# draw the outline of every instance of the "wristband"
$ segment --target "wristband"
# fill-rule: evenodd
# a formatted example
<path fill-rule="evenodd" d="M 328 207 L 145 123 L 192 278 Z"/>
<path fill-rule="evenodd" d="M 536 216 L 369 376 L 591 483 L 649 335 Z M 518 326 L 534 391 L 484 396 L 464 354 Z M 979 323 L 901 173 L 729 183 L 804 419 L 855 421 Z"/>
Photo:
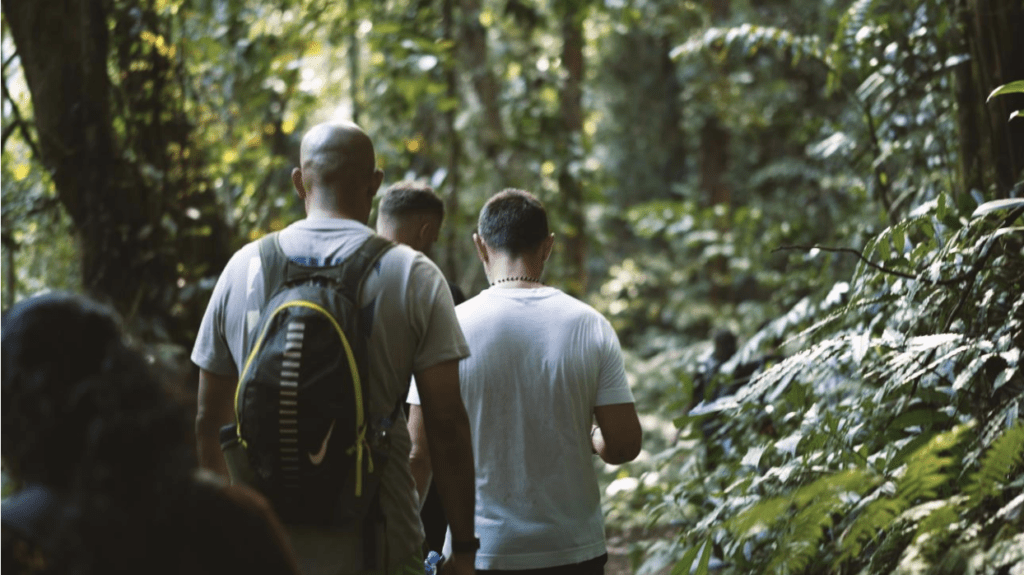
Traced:
<path fill-rule="evenodd" d="M 452 550 L 453 554 L 462 553 L 469 553 L 477 551 L 480 547 L 480 539 L 475 536 L 472 540 L 460 541 L 452 540 Z"/>

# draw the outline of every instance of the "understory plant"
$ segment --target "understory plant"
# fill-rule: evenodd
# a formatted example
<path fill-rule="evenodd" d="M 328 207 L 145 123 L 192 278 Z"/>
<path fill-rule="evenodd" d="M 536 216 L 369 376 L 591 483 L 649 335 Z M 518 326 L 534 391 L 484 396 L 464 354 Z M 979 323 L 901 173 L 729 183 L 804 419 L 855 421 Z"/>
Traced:
<path fill-rule="evenodd" d="M 662 464 L 663 499 L 651 507 L 674 517 L 680 536 L 671 546 L 679 560 L 673 572 L 713 569 L 722 573 L 1000 573 L 1024 569 L 1024 426 L 1020 416 L 1024 395 L 1024 372 L 1019 368 L 1024 339 L 1024 199 L 1011 199 L 983 204 L 967 219 L 938 199 L 933 206 L 884 230 L 861 251 L 849 255 L 862 261 L 850 283 L 841 282 L 821 301 L 804 300 L 759 331 L 711 378 L 706 396 L 692 411 L 676 420 L 684 439 L 696 440 L 694 448 Z M 736 368 L 766 355 L 777 358 L 737 386 Z"/>

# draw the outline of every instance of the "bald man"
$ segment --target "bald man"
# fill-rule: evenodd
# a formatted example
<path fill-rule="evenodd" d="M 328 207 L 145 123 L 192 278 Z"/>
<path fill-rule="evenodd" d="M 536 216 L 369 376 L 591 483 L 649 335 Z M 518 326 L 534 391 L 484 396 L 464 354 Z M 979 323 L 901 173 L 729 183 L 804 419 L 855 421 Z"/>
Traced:
<path fill-rule="evenodd" d="M 429 446 L 436 460 L 435 446 L 441 453 L 436 482 L 458 549 L 446 564 L 446 573 L 472 573 L 477 540 L 474 535 L 474 471 L 468 419 L 459 391 L 458 363 L 469 351 L 455 315 L 451 296 L 441 272 L 425 255 L 401 244 L 387 251 L 362 286 L 363 317 L 370 318 L 368 340 L 369 377 L 368 408 L 371 422 L 387 419 L 403 396 L 412 374 L 419 383 Z M 301 142 L 300 165 L 291 172 L 295 190 L 305 207 L 306 216 L 278 233 L 280 248 L 291 261 L 308 266 L 339 265 L 374 233 L 366 224 L 384 172 L 376 168 L 374 149 L 369 137 L 355 124 L 321 124 L 308 131 Z M 191 356 L 200 370 L 196 427 L 198 456 L 202 467 L 226 475 L 226 466 L 219 444 L 219 428 L 234 421 L 234 392 L 242 368 L 244 344 L 271 294 L 266 294 L 257 241 L 242 247 L 230 260 L 216 284 Z M 286 525 L 305 575 L 331 575 L 368 572 L 366 566 L 375 564 L 372 573 L 420 575 L 423 571 L 422 542 L 424 537 L 408 458 L 411 446 L 403 413 L 390 429 L 391 454 L 382 479 L 380 501 L 386 532 L 375 549 L 365 549 L 362 527 L 331 529 Z"/>

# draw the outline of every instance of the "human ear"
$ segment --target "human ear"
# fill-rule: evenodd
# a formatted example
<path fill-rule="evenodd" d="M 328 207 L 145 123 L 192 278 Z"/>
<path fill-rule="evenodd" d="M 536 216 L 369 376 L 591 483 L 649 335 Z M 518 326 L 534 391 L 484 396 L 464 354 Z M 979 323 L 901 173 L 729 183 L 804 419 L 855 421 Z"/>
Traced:
<path fill-rule="evenodd" d="M 302 178 L 302 174 L 300 168 L 294 167 L 291 173 L 292 182 L 295 190 L 299 198 L 304 202 L 306 198 L 306 192 Z"/>
<path fill-rule="evenodd" d="M 419 239 L 424 242 L 433 243 L 437 241 L 439 237 L 439 223 L 434 217 L 427 217 L 422 221 L 418 230 Z"/>
<path fill-rule="evenodd" d="M 370 194 L 371 198 L 375 196 L 381 185 L 383 181 L 384 175 L 384 171 L 378 168 L 374 170 L 374 172 L 371 177 L 370 188 L 371 193 Z"/>
<path fill-rule="evenodd" d="M 552 233 L 542 242 L 541 247 L 543 254 L 543 261 L 547 262 L 553 250 L 554 238 L 556 236 Z"/>
<path fill-rule="evenodd" d="M 486 272 L 489 262 L 489 257 L 487 251 L 487 246 L 482 237 L 481 237 L 475 232 L 472 237 L 475 245 L 478 257 L 484 266 Z"/>

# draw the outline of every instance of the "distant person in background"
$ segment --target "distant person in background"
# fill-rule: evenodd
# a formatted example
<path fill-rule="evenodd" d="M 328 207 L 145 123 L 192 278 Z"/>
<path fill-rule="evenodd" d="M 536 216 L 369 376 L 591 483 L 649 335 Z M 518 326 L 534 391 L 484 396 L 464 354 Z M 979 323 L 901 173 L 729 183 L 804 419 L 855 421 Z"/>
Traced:
<path fill-rule="evenodd" d="M 20 302 L 2 316 L 2 454 L 5 469 L 22 488 L 2 502 L 3 573 L 107 574 L 112 573 L 239 573 L 296 574 L 297 567 L 282 527 L 262 497 L 245 487 L 230 487 L 212 478 L 197 475 L 184 410 L 164 392 L 141 355 L 126 346 L 112 312 L 83 297 L 69 294 L 47 294 Z"/>
<path fill-rule="evenodd" d="M 405 244 L 429 256 L 433 245 L 437 241 L 445 213 L 443 201 L 430 186 L 413 181 L 402 181 L 387 188 L 380 199 L 376 224 L 377 234 L 396 242 Z M 447 527 L 447 522 L 435 485 L 431 484 L 421 505 L 421 517 L 429 550 L 438 550 L 442 547 Z M 458 305 L 466 299 L 460 288 L 452 282 L 448 281 L 454 304 Z"/>
<path fill-rule="evenodd" d="M 632 461 L 641 451 L 642 430 L 626 378 L 619 340 L 609 322 L 590 306 L 540 281 L 554 242 L 543 204 L 529 192 L 509 189 L 496 194 L 484 206 L 473 238 L 491 287 L 455 309 L 470 348 L 470 356 L 459 363 L 460 388 L 471 422 L 476 475 L 476 526 L 481 545 L 474 564 L 479 572 L 508 572 L 535 575 L 603 573 L 607 557 L 599 489 L 591 455 L 595 454 L 610 465 Z M 430 460 L 422 429 L 413 429 L 413 452 Z M 410 389 L 411 423 L 417 421 L 416 388 Z M 421 486 L 428 478 L 419 474 L 416 485 Z M 431 467 L 420 463 L 414 470 Z"/>
<path fill-rule="evenodd" d="M 433 246 L 439 238 L 439 232 L 445 216 L 445 209 L 443 201 L 429 185 L 411 181 L 403 181 L 392 185 L 383 193 L 379 203 L 376 230 L 377 234 L 393 241 L 407 245 L 429 257 Z M 457 285 L 449 281 L 448 283 L 456 306 L 466 300 L 464 293 Z"/>

